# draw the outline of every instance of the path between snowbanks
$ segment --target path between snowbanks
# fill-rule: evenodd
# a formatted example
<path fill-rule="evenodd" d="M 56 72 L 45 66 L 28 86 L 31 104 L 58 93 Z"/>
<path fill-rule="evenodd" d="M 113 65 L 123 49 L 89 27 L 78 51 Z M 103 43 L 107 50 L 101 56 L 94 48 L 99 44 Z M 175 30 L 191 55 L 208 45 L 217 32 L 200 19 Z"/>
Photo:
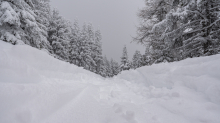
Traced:
<path fill-rule="evenodd" d="M 110 79 L 106 79 L 80 68 L 58 60 L 48 55 L 47 53 L 25 45 L 14 46 L 4 42 L 0 41 L 0 123 L 220 123 L 220 55 L 208 57 L 189 59 L 179 62 L 169 64 L 167 63 L 155 65 L 149 67 L 145 67 L 135 70 L 126 71 L 116 77 Z"/>

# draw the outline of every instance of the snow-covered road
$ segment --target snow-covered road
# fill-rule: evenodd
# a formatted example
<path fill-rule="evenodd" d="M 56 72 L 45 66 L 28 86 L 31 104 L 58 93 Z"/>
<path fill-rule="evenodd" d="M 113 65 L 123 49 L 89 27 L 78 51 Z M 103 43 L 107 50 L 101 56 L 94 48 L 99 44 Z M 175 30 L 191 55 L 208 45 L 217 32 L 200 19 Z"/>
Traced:
<path fill-rule="evenodd" d="M 189 59 L 179 62 L 169 64 L 167 63 L 145 67 L 135 70 L 126 71 L 116 77 L 110 79 L 106 79 L 85 70 L 53 58 L 43 51 L 38 50 L 25 45 L 21 46 L 13 46 L 4 42 L 0 41 L 0 123 L 220 123 L 220 55 L 201 58 Z"/>

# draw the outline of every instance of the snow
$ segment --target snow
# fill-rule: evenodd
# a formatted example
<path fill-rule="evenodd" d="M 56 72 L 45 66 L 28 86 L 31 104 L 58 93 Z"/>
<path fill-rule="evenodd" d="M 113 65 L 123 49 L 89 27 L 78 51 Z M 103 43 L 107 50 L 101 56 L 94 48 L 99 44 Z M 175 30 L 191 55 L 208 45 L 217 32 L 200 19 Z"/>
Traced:
<path fill-rule="evenodd" d="M 18 40 L 21 38 L 19 34 L 15 34 L 17 35 L 15 36 L 8 32 L 4 32 L 6 33 L 2 35 L 0 39 L 4 39 L 2 40 L 6 39 L 5 40 L 14 44 L 20 44 L 21 45 L 25 43 L 21 40 Z"/>
<path fill-rule="evenodd" d="M 21 14 L 24 19 L 29 19 L 31 21 L 35 21 L 35 17 L 28 12 L 24 10 L 20 12 L 22 13 Z"/>
<path fill-rule="evenodd" d="M 188 28 L 183 31 L 185 33 L 189 32 L 193 30 L 192 28 Z"/>
<path fill-rule="evenodd" d="M 16 25 L 20 25 L 18 16 L 16 12 L 14 10 L 10 5 L 8 2 L 4 1 L 0 6 L 0 11 L 1 9 L 0 16 L 0 25 L 3 25 L 3 23 L 8 23 L 12 25 L 14 24 Z"/>
<path fill-rule="evenodd" d="M 110 79 L 106 79 L 78 67 L 65 62 L 60 61 L 50 56 L 44 51 L 39 50 L 26 45 L 18 45 L 14 46 L 0 40 L 0 123 L 219 123 L 220 121 L 220 68 L 220 55 L 200 58 L 188 59 L 180 62 L 170 63 L 164 63 L 140 68 L 136 70 L 125 71 L 115 77 Z"/>

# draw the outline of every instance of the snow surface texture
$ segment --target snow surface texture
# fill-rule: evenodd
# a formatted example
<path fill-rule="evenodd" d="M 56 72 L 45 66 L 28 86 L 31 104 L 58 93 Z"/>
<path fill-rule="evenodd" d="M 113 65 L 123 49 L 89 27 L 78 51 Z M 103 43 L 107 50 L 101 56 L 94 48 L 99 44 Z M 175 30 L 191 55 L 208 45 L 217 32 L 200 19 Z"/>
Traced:
<path fill-rule="evenodd" d="M 10 44 L 0 41 L 0 123 L 220 123 L 220 55 L 201 58 L 188 59 L 180 62 L 159 64 L 134 70 L 126 71 L 114 78 L 110 79 L 106 79 L 68 63 L 60 61 L 48 55 L 45 51 L 41 51 L 26 45 L 20 45 L 14 46 Z"/>

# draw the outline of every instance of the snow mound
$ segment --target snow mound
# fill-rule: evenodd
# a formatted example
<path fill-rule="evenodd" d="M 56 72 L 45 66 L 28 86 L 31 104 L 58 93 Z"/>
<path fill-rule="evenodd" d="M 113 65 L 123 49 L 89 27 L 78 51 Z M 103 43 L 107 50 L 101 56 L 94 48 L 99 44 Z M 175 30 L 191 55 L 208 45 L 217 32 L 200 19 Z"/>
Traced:
<path fill-rule="evenodd" d="M 14 46 L 10 44 L 0 41 L 0 123 L 219 123 L 220 121 L 220 59 L 220 55 L 200 58 L 188 59 L 180 62 L 159 64 L 148 67 L 143 67 L 136 70 L 125 71 L 116 77 L 110 79 L 106 79 L 71 64 L 55 59 L 44 51 L 39 50 L 26 45 L 20 45 Z"/>
<path fill-rule="evenodd" d="M 127 71 L 118 76 L 118 78 L 126 80 L 132 82 L 132 83 L 143 84 L 143 86 L 152 86 L 157 88 L 161 88 L 174 89 L 177 87 L 184 87 L 192 90 L 196 92 L 204 94 L 208 98 L 209 98 L 211 102 L 215 103 L 220 104 L 220 64 L 219 66 L 220 59 L 220 55 L 216 55 L 216 56 L 207 57 L 190 59 L 185 60 L 181 62 L 169 63 L 165 63 L 154 65 L 147 67 L 140 68 L 136 70 Z"/>
<path fill-rule="evenodd" d="M 74 80 L 79 79 L 81 82 L 81 78 L 86 77 L 95 78 L 98 76 L 94 74 L 83 69 L 65 62 L 55 59 L 51 56 L 49 56 L 47 52 L 43 51 L 40 51 L 27 45 L 20 45 L 14 46 L 10 44 L 0 41 L 0 66 L 1 70 L 0 71 L 1 75 L 0 77 L 0 81 L 6 83 L 6 82 L 11 83 L 37 83 L 45 81 L 45 78 L 50 79 L 48 78 L 67 80 Z"/>

